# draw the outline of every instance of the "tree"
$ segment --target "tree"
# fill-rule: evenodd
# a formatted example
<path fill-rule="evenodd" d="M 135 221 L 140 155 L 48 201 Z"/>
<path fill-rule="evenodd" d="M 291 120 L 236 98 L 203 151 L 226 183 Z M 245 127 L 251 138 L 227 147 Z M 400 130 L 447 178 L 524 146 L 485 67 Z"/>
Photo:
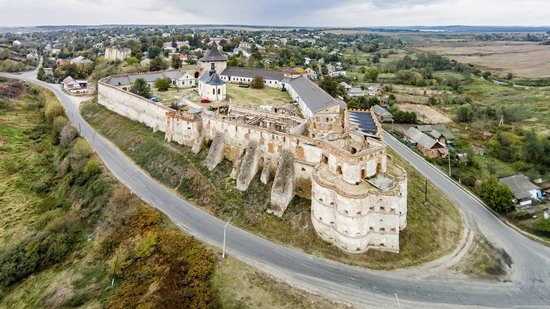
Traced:
<path fill-rule="evenodd" d="M 473 119 L 474 114 L 473 109 L 471 104 L 465 104 L 461 106 L 460 106 L 457 111 L 457 120 L 460 122 L 471 122 Z"/>
<path fill-rule="evenodd" d="M 169 77 L 165 77 L 167 78 L 159 79 L 155 80 L 155 88 L 156 86 L 159 91 L 167 91 L 170 87 L 172 83 L 172 81 Z"/>
<path fill-rule="evenodd" d="M 513 201 L 514 197 L 513 193 L 507 185 L 499 183 L 498 178 L 492 176 L 482 184 L 478 190 L 478 194 L 485 203 L 494 210 L 501 213 L 508 212 L 514 209 Z"/>
<path fill-rule="evenodd" d="M 45 72 L 43 67 L 41 66 L 38 70 L 37 75 L 37 79 L 43 81 L 45 80 Z"/>
<path fill-rule="evenodd" d="M 157 71 L 164 70 L 168 68 L 168 64 L 159 56 L 157 56 L 157 57 L 151 60 L 149 66 L 150 66 L 149 70 L 152 71 Z"/>
<path fill-rule="evenodd" d="M 129 56 L 131 57 L 126 58 L 125 60 L 128 65 L 134 65 L 140 62 L 139 61 L 136 57 Z"/>
<path fill-rule="evenodd" d="M 378 78 L 379 72 L 378 68 L 374 67 L 370 68 L 369 68 L 367 72 L 369 78 L 374 82 L 376 82 L 377 78 Z"/>
<path fill-rule="evenodd" d="M 130 88 L 130 92 L 148 99 L 150 99 L 152 95 L 151 94 L 149 87 L 146 81 L 142 78 L 139 78 L 135 80 L 133 84 Z"/>
<path fill-rule="evenodd" d="M 172 55 L 171 60 L 171 65 L 173 69 L 179 69 L 181 67 L 182 63 L 182 62 L 178 55 Z"/>
<path fill-rule="evenodd" d="M 263 89 L 265 86 L 265 82 L 263 77 L 261 76 L 255 76 L 251 82 L 251 87 L 255 89 Z"/>
<path fill-rule="evenodd" d="M 161 54 L 162 51 L 160 47 L 156 46 L 150 46 L 148 50 L 148 57 L 149 59 L 153 59 L 157 57 Z"/>
<path fill-rule="evenodd" d="M 343 90 L 341 89 L 340 85 L 337 80 L 333 77 L 328 76 L 326 77 L 325 77 L 320 81 L 319 86 L 329 94 L 334 97 L 338 96 L 343 94 Z"/>
<path fill-rule="evenodd" d="M 511 80 L 513 77 L 513 73 L 508 73 L 506 78 L 509 80 Z"/>
<path fill-rule="evenodd" d="M 491 72 L 487 71 L 483 72 L 482 76 L 484 79 L 488 79 L 491 75 Z"/>

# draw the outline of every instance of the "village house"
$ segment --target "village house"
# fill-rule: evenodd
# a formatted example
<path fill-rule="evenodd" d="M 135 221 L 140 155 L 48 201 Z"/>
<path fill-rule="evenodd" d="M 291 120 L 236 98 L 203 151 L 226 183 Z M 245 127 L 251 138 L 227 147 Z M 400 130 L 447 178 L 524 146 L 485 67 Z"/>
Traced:
<path fill-rule="evenodd" d="M 353 97 L 361 97 L 365 95 L 366 93 L 366 91 L 358 87 L 354 87 L 347 90 L 347 92 L 348 96 Z"/>
<path fill-rule="evenodd" d="M 372 109 L 374 113 L 377 117 L 380 122 L 393 122 L 393 115 L 387 110 L 381 106 L 377 104 L 373 106 Z"/>
<path fill-rule="evenodd" d="M 93 63 L 94 62 L 90 60 L 85 57 L 82 56 L 78 56 L 70 60 L 71 65 L 72 64 L 83 65 L 92 65 Z"/>
<path fill-rule="evenodd" d="M 515 199 L 514 202 L 520 206 L 529 206 L 533 204 L 533 201 L 540 200 L 542 197 L 542 191 L 539 187 L 532 183 L 528 177 L 520 174 L 499 179 L 500 183 L 506 184 L 510 189 L 514 195 Z"/>
<path fill-rule="evenodd" d="M 446 158 L 448 155 L 448 148 L 443 144 L 431 137 L 417 129 L 412 127 L 405 131 L 405 136 L 407 140 L 412 146 L 417 148 L 425 157 L 430 158 Z"/>
<path fill-rule="evenodd" d="M 88 83 L 86 80 L 77 80 L 73 79 L 70 75 L 62 81 L 63 89 L 67 92 L 72 95 L 78 95 L 89 94 Z"/>

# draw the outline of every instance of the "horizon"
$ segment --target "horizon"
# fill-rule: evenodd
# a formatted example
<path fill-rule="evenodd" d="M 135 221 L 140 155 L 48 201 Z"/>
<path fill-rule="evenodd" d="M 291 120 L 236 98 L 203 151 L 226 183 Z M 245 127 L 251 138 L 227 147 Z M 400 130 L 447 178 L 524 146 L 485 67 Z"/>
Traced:
<path fill-rule="evenodd" d="M 544 27 L 549 26 L 546 12 L 550 11 L 550 3 L 543 0 L 527 0 L 520 3 L 510 0 L 489 0 L 479 3 L 473 0 L 344 0 L 337 3 L 326 0 L 298 1 L 288 0 L 266 0 L 259 3 L 249 0 L 240 0 L 230 3 L 218 0 L 212 0 L 207 3 L 183 3 L 173 0 L 137 0 L 129 4 L 121 0 L 100 0 L 93 3 L 79 0 L 54 0 L 50 1 L 22 0 L 15 2 L 7 0 L 0 0 L 3 9 L 0 13 L 0 27 L 26 27 L 80 25 L 85 26 L 108 25 L 248 25 L 274 27 L 332 27 L 355 28 L 406 27 L 439 27 L 457 25 L 477 27 L 483 26 L 496 27 Z"/>

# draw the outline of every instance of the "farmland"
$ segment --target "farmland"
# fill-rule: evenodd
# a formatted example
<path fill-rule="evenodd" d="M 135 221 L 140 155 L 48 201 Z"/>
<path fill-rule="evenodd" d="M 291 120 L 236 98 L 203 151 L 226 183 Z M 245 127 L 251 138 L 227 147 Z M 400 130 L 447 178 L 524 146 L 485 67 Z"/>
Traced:
<path fill-rule="evenodd" d="M 515 76 L 523 78 L 546 78 L 550 77 L 550 46 L 546 45 L 540 45 L 536 43 L 520 42 L 457 42 L 450 42 L 448 41 L 429 44 L 423 43 L 415 48 L 425 52 L 434 52 L 460 62 L 475 65 L 479 67 L 493 71 L 503 76 L 510 72 Z"/>

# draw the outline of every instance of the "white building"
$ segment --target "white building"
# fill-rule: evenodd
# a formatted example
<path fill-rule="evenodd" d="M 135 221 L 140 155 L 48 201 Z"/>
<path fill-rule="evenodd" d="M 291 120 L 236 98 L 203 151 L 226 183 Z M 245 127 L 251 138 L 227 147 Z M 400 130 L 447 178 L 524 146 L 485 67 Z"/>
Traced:
<path fill-rule="evenodd" d="M 220 102 L 226 100 L 226 84 L 219 76 L 216 72 L 215 64 L 212 64 L 210 70 L 203 74 L 203 75 L 199 80 L 199 94 L 202 99 L 206 99 L 212 102 Z"/>
<path fill-rule="evenodd" d="M 128 48 L 111 47 L 107 47 L 105 50 L 105 57 L 106 61 L 118 61 L 116 60 L 122 61 L 127 58 L 131 55 L 131 50 Z"/>

